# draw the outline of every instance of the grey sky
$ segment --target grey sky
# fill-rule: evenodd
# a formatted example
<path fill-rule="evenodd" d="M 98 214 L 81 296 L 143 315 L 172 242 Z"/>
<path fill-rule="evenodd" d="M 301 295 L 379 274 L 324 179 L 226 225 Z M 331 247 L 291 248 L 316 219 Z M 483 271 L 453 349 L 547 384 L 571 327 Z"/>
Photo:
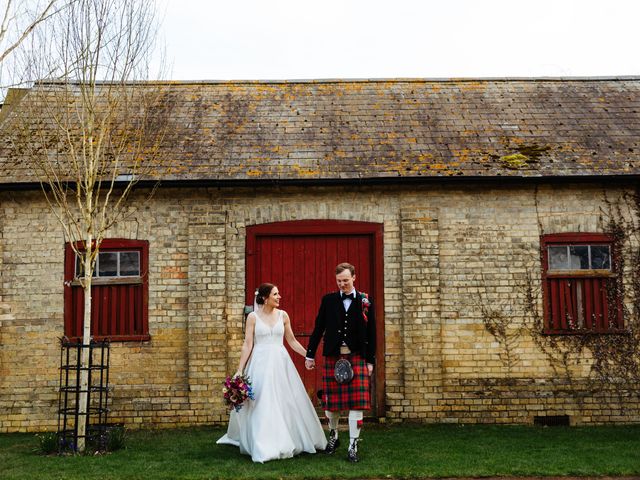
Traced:
<path fill-rule="evenodd" d="M 472 0 L 415 1 L 411 0 L 158 0 L 160 13 L 164 16 L 162 33 L 166 46 L 171 78 L 200 80 L 251 79 L 447 77 L 528 76 L 603 76 L 640 74 L 639 26 L 640 2 L 629 0 L 538 0 L 534 1 Z"/>

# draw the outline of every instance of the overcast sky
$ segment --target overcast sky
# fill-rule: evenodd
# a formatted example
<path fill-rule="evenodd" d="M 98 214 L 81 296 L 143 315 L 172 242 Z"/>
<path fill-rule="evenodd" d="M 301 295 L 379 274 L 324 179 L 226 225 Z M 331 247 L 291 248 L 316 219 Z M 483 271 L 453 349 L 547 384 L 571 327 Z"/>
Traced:
<path fill-rule="evenodd" d="M 166 46 L 170 79 L 185 80 L 354 78 L 540 76 L 607 76 L 640 74 L 640 1 L 628 0 L 595 1 L 585 0 L 317 0 L 158 0 L 160 13 L 163 18 L 162 37 Z"/>

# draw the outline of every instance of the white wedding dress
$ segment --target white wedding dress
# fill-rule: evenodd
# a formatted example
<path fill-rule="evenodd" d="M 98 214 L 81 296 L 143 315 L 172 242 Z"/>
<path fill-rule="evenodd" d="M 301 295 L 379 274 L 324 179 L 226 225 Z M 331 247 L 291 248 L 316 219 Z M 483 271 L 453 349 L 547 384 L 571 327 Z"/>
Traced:
<path fill-rule="evenodd" d="M 238 412 L 232 409 L 227 432 L 217 443 L 239 446 L 241 453 L 250 455 L 254 462 L 263 462 L 275 459 L 289 458 L 302 452 L 315 453 L 317 449 L 321 450 L 325 449 L 327 441 L 316 412 L 307 394 L 303 383 L 283 343 L 284 327 L 282 312 L 280 310 L 277 322 L 272 328 L 260 318 L 256 311 L 256 319 L 253 350 L 245 371 L 250 379 L 255 399 L 246 401 Z"/>

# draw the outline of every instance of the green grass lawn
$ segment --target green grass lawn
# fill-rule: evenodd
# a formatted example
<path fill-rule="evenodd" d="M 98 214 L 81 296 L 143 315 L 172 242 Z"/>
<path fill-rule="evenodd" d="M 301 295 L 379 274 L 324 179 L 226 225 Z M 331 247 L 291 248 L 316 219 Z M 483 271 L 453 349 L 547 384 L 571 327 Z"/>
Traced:
<path fill-rule="evenodd" d="M 96 456 L 44 456 L 34 453 L 36 438 L 31 434 L 0 434 L 0 479 L 228 479 L 297 478 L 301 479 L 356 478 L 415 478 L 419 477 L 573 475 L 581 476 L 622 475 L 640 475 L 640 426 L 568 427 L 409 425 L 368 425 L 364 428 L 360 464 L 350 464 L 346 459 L 346 432 L 340 450 L 333 456 L 304 454 L 293 459 L 254 464 L 235 447 L 215 444 L 215 440 L 224 433 L 221 428 L 198 428 L 174 430 L 136 431 L 128 433 L 126 448 L 106 455 Z"/>

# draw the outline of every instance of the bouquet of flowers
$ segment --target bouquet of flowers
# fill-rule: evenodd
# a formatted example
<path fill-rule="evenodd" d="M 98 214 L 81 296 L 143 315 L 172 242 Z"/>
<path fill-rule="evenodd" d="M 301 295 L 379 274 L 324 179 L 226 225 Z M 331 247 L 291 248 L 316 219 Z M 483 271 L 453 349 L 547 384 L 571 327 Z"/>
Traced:
<path fill-rule="evenodd" d="M 246 399 L 254 399 L 254 395 L 252 389 L 249 377 L 242 375 L 234 375 L 233 377 L 227 376 L 222 389 L 225 404 L 239 412 Z"/>

